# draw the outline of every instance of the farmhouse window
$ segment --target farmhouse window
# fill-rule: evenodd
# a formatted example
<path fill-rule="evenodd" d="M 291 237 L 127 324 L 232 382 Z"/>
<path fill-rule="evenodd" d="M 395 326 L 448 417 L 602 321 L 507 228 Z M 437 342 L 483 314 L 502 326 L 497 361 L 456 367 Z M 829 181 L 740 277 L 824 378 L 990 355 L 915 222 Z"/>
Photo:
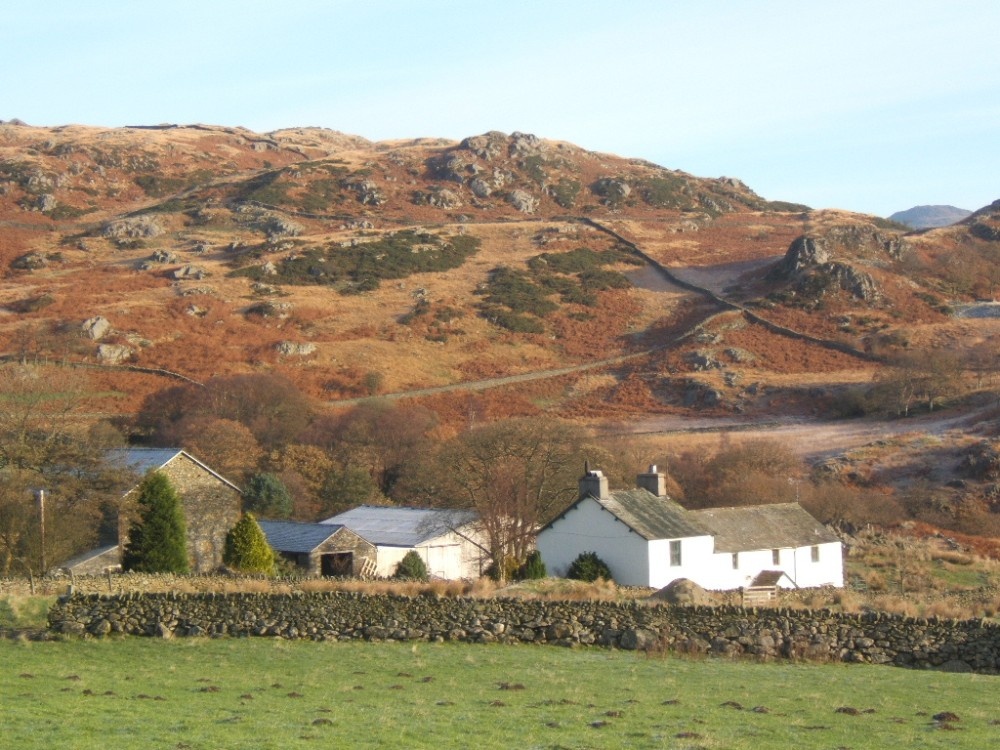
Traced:
<path fill-rule="evenodd" d="M 780 565 L 780 549 L 772 549 L 772 564 L 776 565 Z"/>
<path fill-rule="evenodd" d="M 732 555 L 732 569 L 739 569 L 739 553 L 735 551 Z"/>
<path fill-rule="evenodd" d="M 820 550 L 819 546 L 811 546 L 811 561 L 814 563 L 818 563 L 820 560 Z"/>
<path fill-rule="evenodd" d="M 670 557 L 670 566 L 679 566 L 682 564 L 681 543 L 680 539 L 674 541 L 670 541 L 669 545 Z"/>

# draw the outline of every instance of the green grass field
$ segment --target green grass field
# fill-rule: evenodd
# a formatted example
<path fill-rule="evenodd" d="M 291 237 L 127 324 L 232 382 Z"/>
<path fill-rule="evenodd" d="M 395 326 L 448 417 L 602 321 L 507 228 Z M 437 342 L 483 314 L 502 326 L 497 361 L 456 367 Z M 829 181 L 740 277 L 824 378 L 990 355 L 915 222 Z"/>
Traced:
<path fill-rule="evenodd" d="M 447 748 L 798 748 L 985 748 L 1000 745 L 1000 677 L 922 672 L 859 665 L 761 664 L 747 661 L 693 660 L 596 649 L 573 650 L 550 647 L 435 644 L 310 643 L 254 639 L 124 640 L 44 642 L 0 641 L 0 709 L 3 746 L 14 748 L 172 748 L 179 749 L 352 747 Z M 932 717 L 948 711 L 958 717 L 941 723 Z"/>

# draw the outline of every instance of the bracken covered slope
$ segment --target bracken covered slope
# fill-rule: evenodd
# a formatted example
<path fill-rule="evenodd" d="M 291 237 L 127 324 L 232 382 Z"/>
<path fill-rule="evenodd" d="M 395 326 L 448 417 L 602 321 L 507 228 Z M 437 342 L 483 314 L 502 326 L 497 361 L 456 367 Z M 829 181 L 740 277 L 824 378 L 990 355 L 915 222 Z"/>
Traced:
<path fill-rule="evenodd" d="M 101 412 L 131 412 L 143 396 L 165 386 L 162 376 L 134 369 L 166 370 L 200 382 L 212 376 L 272 369 L 317 398 L 333 402 L 369 395 L 455 387 L 423 397 L 443 412 L 464 409 L 470 383 L 513 376 L 549 376 L 477 393 L 495 414 L 547 411 L 578 417 L 695 409 L 721 413 L 795 407 L 796 395 L 870 379 L 887 347 L 923 342 L 958 347 L 997 343 L 995 328 L 950 316 L 953 304 L 995 295 L 1000 206 L 996 204 L 951 227 L 919 233 L 870 217 L 764 200 L 736 178 L 708 179 L 525 134 L 485 133 L 458 142 L 428 139 L 379 143 L 315 127 L 259 134 L 238 128 L 193 126 L 105 129 L 75 126 L 40 128 L 0 123 L 0 350 L 8 356 L 94 365 Z"/>

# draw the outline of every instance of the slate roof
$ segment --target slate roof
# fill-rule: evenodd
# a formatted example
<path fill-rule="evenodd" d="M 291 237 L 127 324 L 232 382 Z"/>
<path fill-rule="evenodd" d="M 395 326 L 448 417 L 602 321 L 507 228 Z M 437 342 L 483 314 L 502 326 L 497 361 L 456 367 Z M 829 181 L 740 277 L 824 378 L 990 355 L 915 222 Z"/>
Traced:
<path fill-rule="evenodd" d="M 69 569 L 90 561 L 113 552 L 118 552 L 118 544 L 107 545 L 84 552 L 69 559 L 59 565 L 58 569 Z"/>
<path fill-rule="evenodd" d="M 129 447 L 121 450 L 114 450 L 109 453 L 109 459 L 113 462 L 124 466 L 139 476 L 143 476 L 150 471 L 161 469 L 177 457 L 183 455 L 205 470 L 237 491 L 242 492 L 237 486 L 185 451 L 177 448 L 135 447 Z"/>
<path fill-rule="evenodd" d="M 114 451 L 114 461 L 120 462 L 139 475 L 144 475 L 151 470 L 160 469 L 183 452 L 178 448 L 156 448 L 130 447 L 123 450 Z"/>
<path fill-rule="evenodd" d="M 715 552 L 735 552 L 768 549 L 795 548 L 839 541 L 838 537 L 821 524 L 796 502 L 757 506 L 703 509 L 689 512 L 694 521 L 708 529 L 715 537 Z"/>
<path fill-rule="evenodd" d="M 320 525 L 337 524 L 345 526 L 372 544 L 383 546 L 414 547 L 440 536 L 453 529 L 461 527 L 479 519 L 478 512 L 469 510 L 413 508 L 363 505 L 321 521 Z"/>
<path fill-rule="evenodd" d="M 310 553 L 344 527 L 338 525 L 311 523 L 302 523 L 287 521 L 259 520 L 258 523 L 265 535 L 270 546 L 277 551 L 295 553 Z"/>
<path fill-rule="evenodd" d="M 678 504 L 666 497 L 657 497 L 644 488 L 612 491 L 606 497 L 601 498 L 591 495 L 579 499 L 558 517 L 560 518 L 585 499 L 590 499 L 597 503 L 634 532 L 646 540 L 675 539 L 708 535 L 710 533 L 693 519 L 688 511 Z M 551 526 L 558 518 L 547 525 Z"/>
<path fill-rule="evenodd" d="M 788 578 L 787 574 L 783 571 L 779 570 L 764 570 L 757 574 L 748 586 L 753 587 L 776 587 L 782 578 Z"/>

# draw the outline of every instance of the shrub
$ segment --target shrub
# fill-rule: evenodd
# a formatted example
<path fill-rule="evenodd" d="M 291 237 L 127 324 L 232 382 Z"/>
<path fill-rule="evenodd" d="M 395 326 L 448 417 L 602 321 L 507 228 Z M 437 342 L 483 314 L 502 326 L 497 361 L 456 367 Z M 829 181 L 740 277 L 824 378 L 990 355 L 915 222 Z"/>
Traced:
<path fill-rule="evenodd" d="M 594 581 L 598 579 L 613 580 L 611 572 L 606 563 L 594 552 L 583 552 L 571 564 L 567 573 L 567 578 L 585 581 Z"/>
<path fill-rule="evenodd" d="M 677 208 L 689 203 L 690 199 L 685 195 L 684 191 L 687 185 L 686 181 L 682 176 L 666 174 L 660 177 L 651 178 L 642 184 L 641 193 L 644 201 L 651 206 L 661 208 L 672 207 Z"/>
<path fill-rule="evenodd" d="M 519 567 L 516 558 L 509 556 L 505 556 L 501 561 L 497 560 L 493 560 L 487 568 L 484 574 L 491 580 L 497 582 L 516 580 L 518 576 Z"/>
<path fill-rule="evenodd" d="M 250 477 L 244 495 L 246 508 L 266 518 L 287 518 L 291 515 L 293 504 L 291 496 L 284 484 L 276 475 L 269 473 L 259 473 Z"/>
<path fill-rule="evenodd" d="M 541 321 L 536 318 L 507 311 L 499 308 L 484 309 L 483 314 L 486 319 L 498 326 L 516 333 L 544 333 L 545 329 Z"/>
<path fill-rule="evenodd" d="M 308 248 L 277 265 L 277 276 L 270 280 L 283 283 L 313 285 L 318 284 L 335 286 L 344 294 L 354 294 L 377 289 L 382 280 L 405 278 L 413 274 L 437 271 L 445 271 L 460 267 L 466 259 L 478 251 L 480 242 L 477 238 L 461 235 L 446 237 L 409 230 L 384 235 L 375 240 L 348 247 Z M 232 276 L 247 276 L 256 280 L 265 280 L 263 267 L 253 266 L 234 270 Z"/>
<path fill-rule="evenodd" d="M 186 530 L 179 497 L 166 475 L 155 472 L 148 475 L 139 487 L 138 503 L 140 510 L 140 519 L 130 528 L 128 541 L 123 556 L 123 569 L 148 573 L 172 573 L 185 574 L 189 572 L 186 544 Z"/>
<path fill-rule="evenodd" d="M 578 181 L 566 178 L 560 178 L 556 184 L 549 187 L 549 191 L 556 203 L 563 208 L 572 208 L 574 205 L 581 189 L 581 185 Z"/>
<path fill-rule="evenodd" d="M 247 512 L 227 534 L 223 555 L 223 561 L 226 566 L 245 573 L 260 573 L 271 576 L 275 569 L 275 554 L 269 545 L 261 528 L 252 514 Z"/>
<path fill-rule="evenodd" d="M 398 564 L 394 573 L 394 578 L 427 581 L 429 577 L 427 569 L 423 560 L 415 550 L 410 550 L 402 559 Z"/>
<path fill-rule="evenodd" d="M 536 316 L 543 317 L 555 311 L 559 307 L 547 297 L 551 292 L 536 284 L 529 274 L 502 265 L 491 271 L 488 283 L 485 305 L 503 305 L 515 313 L 529 313 Z"/>
<path fill-rule="evenodd" d="M 534 550 L 528 554 L 525 561 L 520 567 L 517 572 L 516 578 L 519 580 L 531 580 L 542 579 L 547 576 L 547 572 L 545 564 L 538 550 Z"/>

